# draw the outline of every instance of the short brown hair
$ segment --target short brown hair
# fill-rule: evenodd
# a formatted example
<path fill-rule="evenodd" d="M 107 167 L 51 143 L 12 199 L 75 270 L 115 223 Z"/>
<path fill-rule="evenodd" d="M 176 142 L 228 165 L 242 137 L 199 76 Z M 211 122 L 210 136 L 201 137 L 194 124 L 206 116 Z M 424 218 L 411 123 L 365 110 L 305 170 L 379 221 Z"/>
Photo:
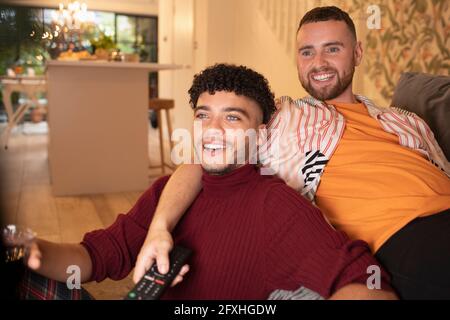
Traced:
<path fill-rule="evenodd" d="M 311 10 L 304 15 L 300 22 L 297 33 L 304 24 L 318 22 L 334 20 L 337 21 L 344 21 L 353 35 L 355 40 L 357 39 L 356 30 L 354 23 L 348 13 L 335 6 L 327 6 L 323 7 L 317 7 Z"/>

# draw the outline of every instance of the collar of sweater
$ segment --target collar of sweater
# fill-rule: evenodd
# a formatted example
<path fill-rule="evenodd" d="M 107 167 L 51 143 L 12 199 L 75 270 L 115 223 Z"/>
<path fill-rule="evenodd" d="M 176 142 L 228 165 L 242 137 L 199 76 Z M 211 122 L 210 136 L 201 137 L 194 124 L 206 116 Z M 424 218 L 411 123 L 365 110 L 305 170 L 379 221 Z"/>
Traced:
<path fill-rule="evenodd" d="M 247 187 L 251 182 L 257 180 L 255 179 L 259 174 L 258 169 L 255 165 L 247 164 L 232 171 L 232 172 L 222 175 L 213 175 L 206 173 L 208 172 L 203 171 L 202 181 L 203 185 L 203 192 L 206 196 L 210 196 L 219 197 L 229 196 L 237 192 L 241 189 Z"/>

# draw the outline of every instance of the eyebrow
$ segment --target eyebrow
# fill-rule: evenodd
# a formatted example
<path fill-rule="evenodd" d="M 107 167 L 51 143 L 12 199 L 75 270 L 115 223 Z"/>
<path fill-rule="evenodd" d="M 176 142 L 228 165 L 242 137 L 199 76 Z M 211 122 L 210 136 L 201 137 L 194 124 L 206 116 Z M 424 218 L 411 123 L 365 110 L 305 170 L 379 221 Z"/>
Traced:
<path fill-rule="evenodd" d="M 311 45 L 306 45 L 308 46 L 304 46 L 300 48 L 299 47 L 299 51 L 305 50 L 308 49 L 313 49 L 315 48 Z"/>
<path fill-rule="evenodd" d="M 335 42 L 329 42 L 324 44 L 322 47 L 337 46 L 335 45 L 345 47 L 343 43 L 344 42 L 337 41 L 333 41 Z M 312 45 L 307 45 L 300 48 L 299 47 L 299 51 L 305 50 L 308 49 L 314 49 L 314 46 Z"/>
<path fill-rule="evenodd" d="M 344 47 L 344 43 L 339 41 L 333 41 L 335 42 L 331 42 L 324 44 L 326 45 L 322 45 L 325 47 L 332 46 L 340 46 Z"/>
<path fill-rule="evenodd" d="M 229 106 L 231 107 L 227 107 L 223 110 L 226 112 L 235 112 L 239 113 L 248 119 L 250 119 L 250 117 L 247 111 L 239 107 Z M 201 106 L 197 106 L 194 110 L 194 112 L 199 111 L 197 110 L 211 111 L 211 107 L 209 106 L 203 105 L 199 105 Z"/>

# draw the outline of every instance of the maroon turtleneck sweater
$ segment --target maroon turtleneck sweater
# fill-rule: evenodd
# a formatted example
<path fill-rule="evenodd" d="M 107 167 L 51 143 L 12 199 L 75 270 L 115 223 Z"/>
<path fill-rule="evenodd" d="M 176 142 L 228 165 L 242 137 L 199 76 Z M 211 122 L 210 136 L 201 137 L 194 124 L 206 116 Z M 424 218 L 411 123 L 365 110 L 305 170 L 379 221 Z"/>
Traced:
<path fill-rule="evenodd" d="M 370 265 L 378 265 L 364 241 L 350 241 L 346 235 L 333 229 L 325 220 L 320 211 L 280 180 L 273 177 L 261 176 L 255 166 L 247 165 L 223 176 L 203 175 L 203 189 L 177 226 L 173 234 L 175 243 L 193 249 L 193 254 L 189 262 L 191 269 L 182 283 L 168 290 L 162 298 L 169 299 L 266 299 L 276 289 L 295 290 L 303 285 L 327 298 L 341 287 L 353 282 L 366 284 L 368 276 L 366 269 Z M 169 177 L 164 177 L 155 182 L 151 188 L 144 193 L 135 205 L 126 215 L 121 214 L 110 228 L 86 233 L 82 243 L 87 249 L 92 260 L 92 280 L 101 281 L 107 277 L 114 279 L 122 279 L 130 273 L 135 264 L 137 256 L 145 238 L 160 195 Z M 382 288 L 389 289 L 387 275 L 382 271 Z"/>

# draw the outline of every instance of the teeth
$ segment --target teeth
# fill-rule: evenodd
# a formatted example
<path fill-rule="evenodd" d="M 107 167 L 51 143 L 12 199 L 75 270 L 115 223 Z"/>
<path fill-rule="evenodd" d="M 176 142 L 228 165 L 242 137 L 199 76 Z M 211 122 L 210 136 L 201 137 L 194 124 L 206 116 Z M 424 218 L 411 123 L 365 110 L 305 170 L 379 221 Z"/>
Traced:
<path fill-rule="evenodd" d="M 317 81 L 326 81 L 330 79 L 333 75 L 334 74 L 325 74 L 321 75 L 313 76 L 313 79 Z"/>
<path fill-rule="evenodd" d="M 220 149 L 224 149 L 224 146 L 220 144 L 205 144 L 204 147 L 206 149 L 210 149 L 215 150 Z"/>

